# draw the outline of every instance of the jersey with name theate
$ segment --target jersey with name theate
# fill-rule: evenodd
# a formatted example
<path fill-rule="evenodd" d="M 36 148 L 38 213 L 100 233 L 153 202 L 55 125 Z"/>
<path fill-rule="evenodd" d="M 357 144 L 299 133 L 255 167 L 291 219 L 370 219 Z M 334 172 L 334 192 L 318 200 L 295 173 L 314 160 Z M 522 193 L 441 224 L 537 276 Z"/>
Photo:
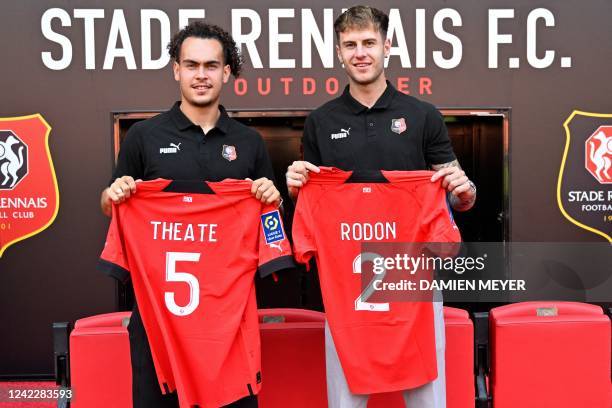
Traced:
<path fill-rule="evenodd" d="M 459 232 L 450 215 L 444 190 L 439 182 L 431 183 L 431 171 L 382 171 L 364 178 L 355 174 L 323 166 L 319 174 L 311 173 L 308 183 L 300 190 L 293 225 L 294 254 L 298 262 L 306 263 L 314 256 L 317 263 L 326 315 L 339 358 L 350 389 L 359 395 L 408 389 L 430 382 L 437 377 L 432 304 L 427 301 L 402 301 L 376 302 L 366 293 L 367 285 L 362 286 L 361 254 L 363 242 L 409 243 L 422 242 L 460 242 Z"/>
<path fill-rule="evenodd" d="M 290 246 L 286 238 L 278 211 L 271 206 L 265 206 L 251 195 L 251 181 L 232 180 L 214 183 L 196 182 L 181 182 L 158 179 L 137 184 L 137 193 L 124 203 L 113 207 L 113 215 L 100 263 L 107 273 L 130 273 L 141 315 L 151 348 L 154 364 L 162 392 L 177 390 L 181 407 L 218 407 L 258 392 L 261 386 L 259 330 L 254 283 L 255 272 L 265 275 L 293 265 Z"/>

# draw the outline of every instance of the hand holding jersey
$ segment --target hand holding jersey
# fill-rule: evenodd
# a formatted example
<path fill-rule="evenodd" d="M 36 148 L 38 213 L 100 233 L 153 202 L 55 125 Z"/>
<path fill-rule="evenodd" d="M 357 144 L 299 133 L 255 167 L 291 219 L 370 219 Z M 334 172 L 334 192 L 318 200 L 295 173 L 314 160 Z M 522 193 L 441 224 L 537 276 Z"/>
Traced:
<path fill-rule="evenodd" d="M 280 193 L 275 186 L 273 181 L 266 178 L 267 177 L 263 177 L 252 181 L 251 193 L 255 198 L 259 200 L 264 204 L 276 204 L 277 208 L 280 204 L 280 200 L 281 198 Z M 248 177 L 246 180 L 251 181 Z"/>
<path fill-rule="evenodd" d="M 119 204 L 124 202 L 132 196 L 137 191 L 137 183 L 143 180 L 135 180 L 130 176 L 123 176 L 118 178 L 107 188 L 102 192 L 101 203 L 102 212 L 107 216 L 111 216 L 111 208 L 112 204 Z M 253 181 L 249 178 L 245 179 L 252 182 L 251 194 L 260 201 L 265 204 L 280 203 L 280 193 L 272 181 L 265 177 L 262 177 Z"/>
<path fill-rule="evenodd" d="M 431 177 L 431 182 L 435 182 L 442 178 L 442 187 L 447 190 L 449 194 L 458 198 L 458 202 L 463 203 L 469 203 L 473 204 L 475 200 L 476 190 L 475 186 L 468 178 L 457 162 L 453 166 L 437 165 L 432 165 L 432 169 L 437 170 Z M 306 161 L 294 161 L 288 168 L 286 175 L 286 182 L 291 198 L 296 199 L 300 189 L 309 181 L 309 171 L 320 173 L 320 168 L 311 163 Z M 463 211 L 469 208 L 462 208 Z M 453 205 L 453 209 L 458 209 Z"/>
<path fill-rule="evenodd" d="M 453 209 L 459 211 L 465 211 L 469 209 L 474 205 L 476 197 L 476 187 L 474 183 L 470 181 L 461 168 L 457 160 L 444 164 L 432 165 L 432 169 L 437 170 L 430 181 L 435 182 L 442 177 L 442 185 L 449 193 L 449 200 Z"/>
<path fill-rule="evenodd" d="M 123 176 L 115 179 L 110 186 L 103 190 L 101 197 L 101 208 L 103 213 L 108 216 L 111 216 L 111 208 L 112 204 L 119 204 L 123 202 L 136 192 L 136 182 L 141 180 L 134 180 L 134 178 L 130 176 Z"/>
<path fill-rule="evenodd" d="M 311 163 L 306 161 L 294 161 L 288 168 L 286 175 L 286 181 L 290 197 L 295 200 L 299 191 L 299 189 L 303 187 L 309 178 L 309 171 L 319 173 L 320 171 L 318 167 Z"/>

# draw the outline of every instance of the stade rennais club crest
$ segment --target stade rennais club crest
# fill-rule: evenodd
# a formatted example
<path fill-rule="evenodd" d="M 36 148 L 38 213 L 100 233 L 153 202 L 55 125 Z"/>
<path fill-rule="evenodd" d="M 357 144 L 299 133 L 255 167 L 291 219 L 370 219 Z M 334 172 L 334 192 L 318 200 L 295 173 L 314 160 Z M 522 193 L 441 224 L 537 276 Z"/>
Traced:
<path fill-rule="evenodd" d="M 10 245 L 32 236 L 46 229 L 54 220 L 58 212 L 59 200 L 58 186 L 48 145 L 48 140 L 51 128 L 40 114 L 8 118 L 0 118 L 0 258 Z"/>
<path fill-rule="evenodd" d="M 566 143 L 560 169 L 557 188 L 557 201 L 562 214 L 575 225 L 600 236 L 612 243 L 612 114 L 603 114 L 578 111 L 574 111 L 564 123 L 566 135 Z"/>

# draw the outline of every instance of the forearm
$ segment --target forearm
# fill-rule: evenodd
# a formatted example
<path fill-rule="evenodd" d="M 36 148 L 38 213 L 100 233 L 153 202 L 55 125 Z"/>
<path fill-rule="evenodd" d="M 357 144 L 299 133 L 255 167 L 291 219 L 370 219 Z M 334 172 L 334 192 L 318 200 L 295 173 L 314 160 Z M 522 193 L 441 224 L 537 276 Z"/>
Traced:
<path fill-rule="evenodd" d="M 110 198 L 108 194 L 108 188 L 105 188 L 102 192 L 100 201 L 101 209 L 102 213 L 107 216 L 110 217 L 112 212 L 112 203 Z"/>

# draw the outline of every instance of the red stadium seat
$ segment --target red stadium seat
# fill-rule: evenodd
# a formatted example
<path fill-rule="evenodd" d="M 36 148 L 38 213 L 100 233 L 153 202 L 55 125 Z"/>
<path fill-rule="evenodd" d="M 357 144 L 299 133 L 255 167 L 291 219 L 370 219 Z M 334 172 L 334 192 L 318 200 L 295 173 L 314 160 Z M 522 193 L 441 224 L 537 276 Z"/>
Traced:
<path fill-rule="evenodd" d="M 612 391 L 610 379 L 611 340 L 610 321 L 599 306 L 570 302 L 525 302 L 491 309 L 490 316 L 491 366 L 491 389 L 494 408 L 565 408 L 586 407 L 610 408 L 612 404 Z"/>
<path fill-rule="evenodd" d="M 446 380 L 447 408 L 473 408 L 475 399 L 474 382 L 474 328 L 467 311 L 460 309 L 449 307 L 444 307 L 444 311 L 446 342 Z"/>
<path fill-rule="evenodd" d="M 473 325 L 466 310 L 444 306 L 444 312 L 446 343 L 446 380 L 447 408 L 474 408 L 475 400 L 475 393 L 474 388 Z M 371 397 L 367 407 L 371 408 L 404 408 L 404 402 L 400 392 L 395 393 L 379 394 Z"/>
<path fill-rule="evenodd" d="M 326 391 L 324 343 L 324 313 L 299 309 L 259 309 L 260 322 L 262 355 L 262 371 L 263 385 L 259 395 L 259 407 L 264 408 L 281 408 L 289 407 L 296 408 L 303 407 L 314 408 L 327 406 Z M 275 321 L 268 323 L 264 321 Z"/>
<path fill-rule="evenodd" d="M 262 373 L 264 385 L 260 394 L 260 407 L 326 407 L 326 392 L 324 346 L 324 313 L 300 309 L 263 309 L 259 311 L 261 324 L 262 346 Z M 75 395 L 73 402 L 73 408 L 131 407 L 131 373 L 128 334 L 124 325 L 131 312 L 121 312 L 92 316 L 78 320 L 70 337 L 72 385 Z M 263 323 L 263 321 L 278 321 L 278 323 Z"/>
<path fill-rule="evenodd" d="M 128 408 L 132 407 L 131 398 L 131 371 L 128 334 L 125 325 L 131 313 L 127 312 L 120 312 L 94 316 L 78 320 L 70 336 L 71 385 L 74 392 L 74 397 L 71 404 L 72 408 Z"/>
<path fill-rule="evenodd" d="M 325 368 L 324 331 L 324 313 L 299 309 L 261 309 L 259 313 L 261 325 L 262 363 L 263 386 L 259 396 L 259 404 L 261 408 L 294 407 L 323 408 L 327 406 Z M 124 324 L 131 313 L 123 312 L 94 316 L 77 321 L 70 338 L 72 385 L 75 395 L 72 408 L 88 408 L 107 407 L 126 408 L 131 407 L 131 374 L 128 335 Z M 466 311 L 445 307 L 447 346 L 447 378 L 448 408 L 474 407 L 473 371 L 473 328 Z M 372 398 L 370 407 L 403 407 L 400 394 L 384 394 Z"/>

